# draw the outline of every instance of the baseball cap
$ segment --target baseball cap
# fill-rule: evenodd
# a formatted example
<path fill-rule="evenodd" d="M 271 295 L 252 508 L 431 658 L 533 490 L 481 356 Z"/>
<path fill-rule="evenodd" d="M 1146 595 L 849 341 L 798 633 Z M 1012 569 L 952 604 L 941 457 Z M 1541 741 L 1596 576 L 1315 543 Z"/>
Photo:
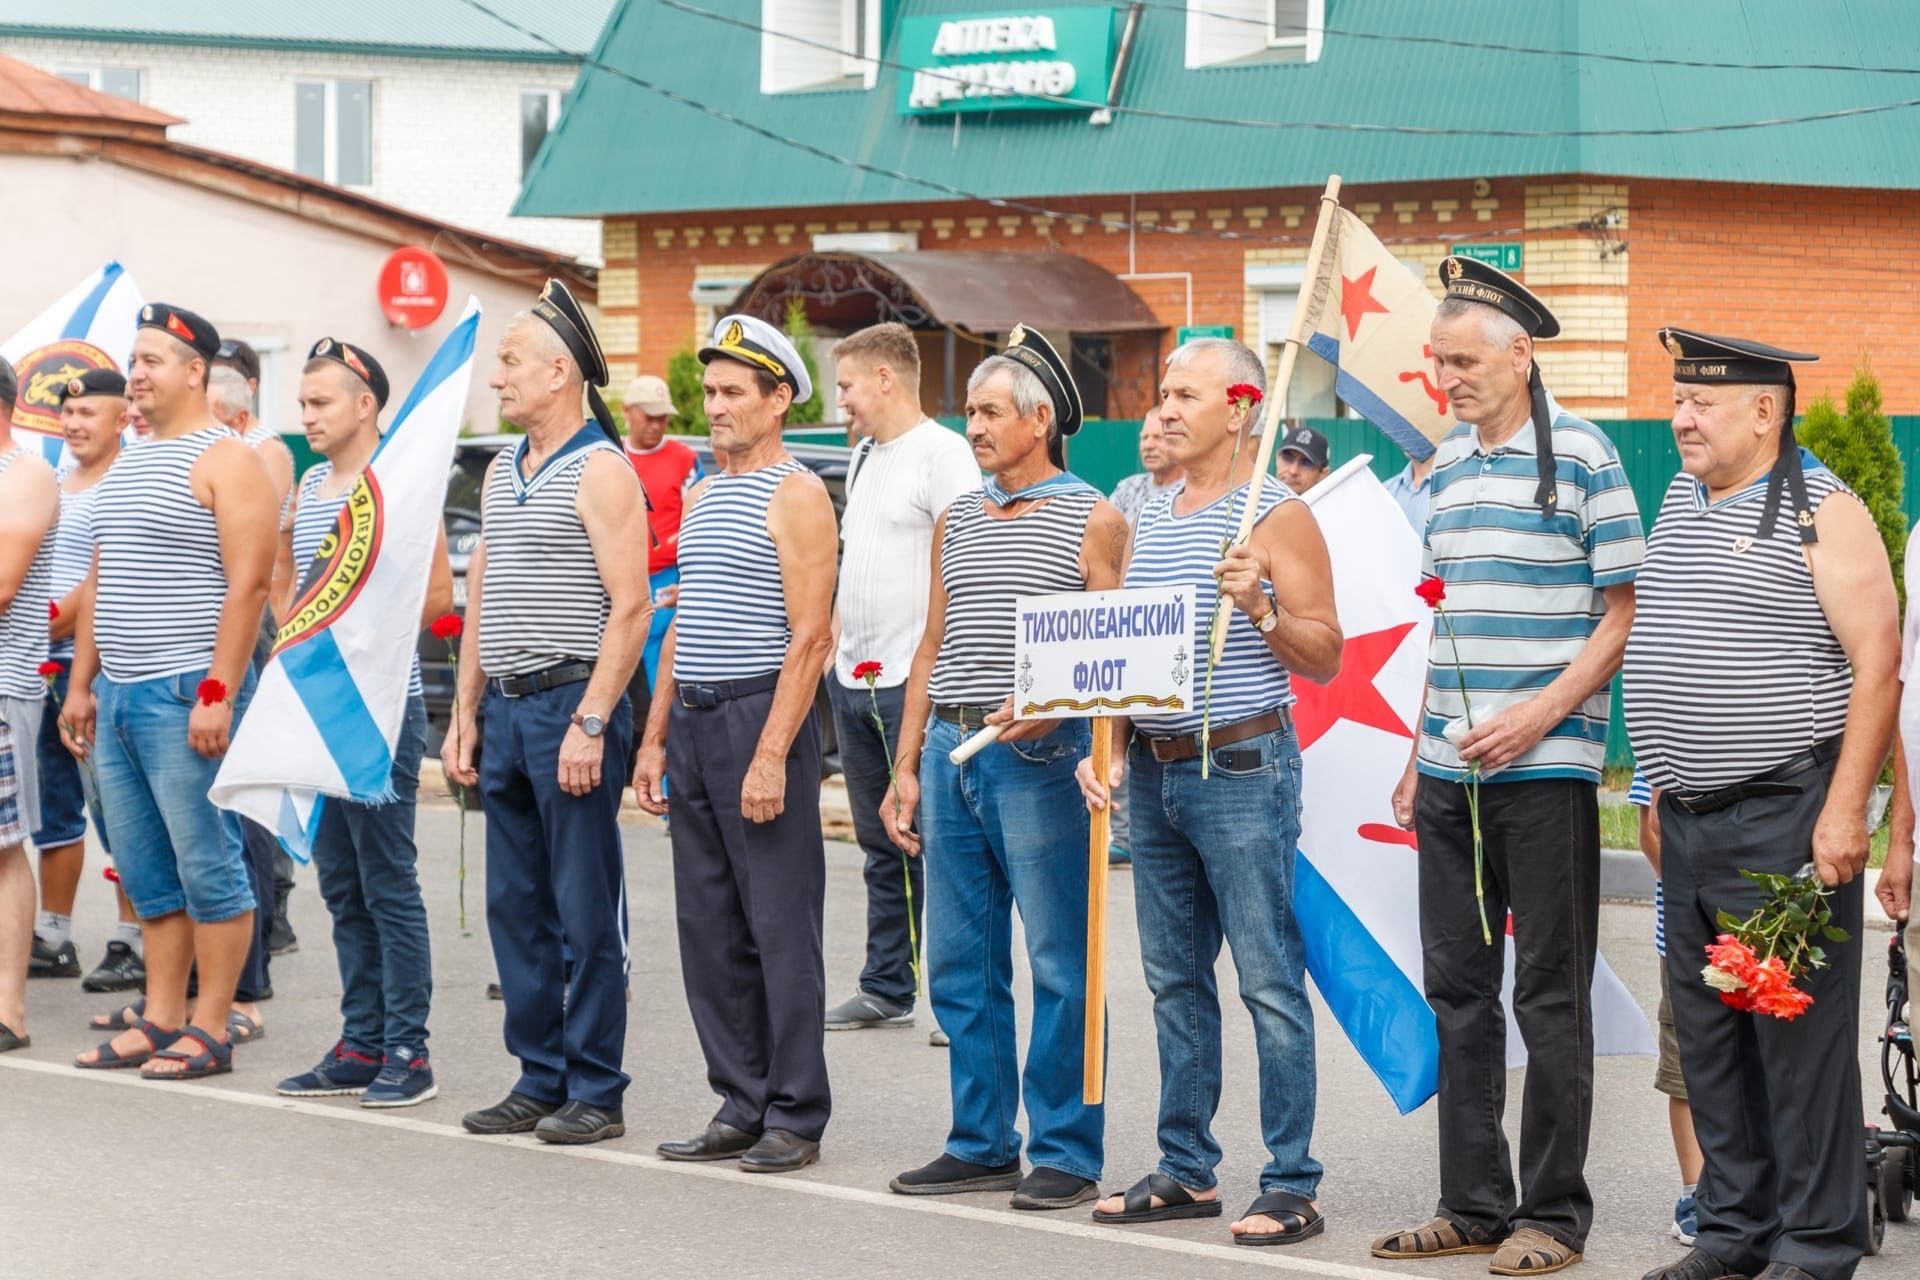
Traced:
<path fill-rule="evenodd" d="M 635 376 L 627 386 L 623 400 L 623 405 L 638 408 L 641 412 L 650 416 L 668 416 L 674 413 L 675 409 L 667 384 L 662 378 L 652 375 Z"/>
<path fill-rule="evenodd" d="M 1329 442 L 1325 436 L 1309 426 L 1299 425 L 1290 430 L 1281 440 L 1279 448 L 1281 452 L 1291 451 L 1299 454 L 1316 467 L 1324 469 L 1329 466 Z"/>

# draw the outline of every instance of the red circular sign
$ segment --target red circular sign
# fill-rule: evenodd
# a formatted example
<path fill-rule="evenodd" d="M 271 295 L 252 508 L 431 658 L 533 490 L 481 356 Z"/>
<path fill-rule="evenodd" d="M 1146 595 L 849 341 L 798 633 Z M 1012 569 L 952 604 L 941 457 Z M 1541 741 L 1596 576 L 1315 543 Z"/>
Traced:
<path fill-rule="evenodd" d="M 444 311 L 449 295 L 447 268 L 437 255 L 424 248 L 409 246 L 395 251 L 385 260 L 378 279 L 379 306 L 390 324 L 409 329 L 420 329 L 434 322 Z"/>

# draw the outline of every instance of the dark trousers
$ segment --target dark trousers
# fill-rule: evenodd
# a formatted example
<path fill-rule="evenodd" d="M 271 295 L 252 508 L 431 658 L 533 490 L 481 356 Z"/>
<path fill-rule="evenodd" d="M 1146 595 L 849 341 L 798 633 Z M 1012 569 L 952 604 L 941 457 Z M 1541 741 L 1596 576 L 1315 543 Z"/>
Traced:
<path fill-rule="evenodd" d="M 1474 852 L 1466 786 L 1422 775 L 1415 804 L 1425 991 L 1435 1014 L 1440 1050 L 1438 1106 L 1441 1213 L 1478 1238 L 1500 1239 L 1519 1227 L 1536 1227 L 1575 1249 L 1583 1249 L 1592 1218 L 1592 1197 L 1584 1176 L 1593 1100 L 1592 984 L 1597 947 L 1600 848 L 1596 785 L 1572 779 L 1485 783 L 1481 789 L 1485 906 L 1493 943 L 1484 943 L 1474 889 Z M 1528 1052 L 1521 1121 L 1518 1198 L 1502 1121 L 1507 1079 L 1506 1014 L 1501 1001 L 1505 964 L 1503 933 L 1511 909 L 1515 962 L 1513 1011 Z"/>
<path fill-rule="evenodd" d="M 740 812 L 741 786 L 775 695 L 771 690 L 696 709 L 677 703 L 672 707 L 667 755 L 672 811 L 671 835 L 680 954 L 690 1011 L 708 1068 L 709 1083 L 723 1101 L 715 1119 L 752 1134 L 776 1127 L 818 1141 L 829 1118 L 831 1100 L 824 1050 L 825 990 L 822 939 L 824 852 L 819 813 L 821 747 L 817 715 L 810 711 L 787 755 L 783 812 L 769 823 L 750 823 Z"/>
<path fill-rule="evenodd" d="M 479 790 L 486 823 L 488 925 L 505 1006 L 504 1041 L 523 1069 L 514 1091 L 552 1105 L 571 1100 L 603 1108 L 618 1107 L 629 1079 L 621 1069 L 627 1020 L 625 898 L 619 807 L 632 767 L 631 715 L 625 698 L 606 716 L 600 785 L 585 796 L 568 795 L 558 784 L 558 755 L 585 686 L 578 683 L 511 699 L 489 687 L 483 706 L 485 719 Z M 563 948 L 573 962 L 566 972 Z"/>
<path fill-rule="evenodd" d="M 1867 1244 L 1861 1092 L 1857 1056 L 1862 951 L 1863 878 L 1836 889 L 1829 900 L 1835 924 L 1852 936 L 1847 943 L 1820 942 L 1830 965 L 1799 980 L 1815 1002 L 1795 1021 L 1734 1011 L 1700 978 L 1705 948 L 1720 931 L 1714 921 L 1721 910 L 1743 919 L 1761 904 L 1762 891 L 1738 875 L 1741 869 L 1792 875 L 1810 860 L 1813 829 L 1826 799 L 1831 765 L 1796 777 L 1797 794 L 1751 798 L 1712 814 L 1691 815 L 1663 796 L 1660 809 L 1669 986 L 1681 1061 L 1705 1166 L 1697 1190 L 1697 1247 L 1742 1273 L 1757 1274 L 1771 1261 L 1792 1264 L 1823 1280 L 1850 1278 Z"/>
<path fill-rule="evenodd" d="M 888 753 L 898 745 L 905 687 L 874 690 L 871 698 L 866 687 L 844 688 L 836 676 L 828 676 L 827 685 L 839 743 L 841 763 L 856 835 L 865 857 L 864 873 L 868 910 L 867 959 L 858 981 L 861 990 L 895 1005 L 912 1008 L 916 1002 L 912 941 L 922 934 L 925 899 L 923 861 L 908 857 L 887 835 L 879 811 L 889 786 Z M 874 720 L 875 700 L 885 726 L 885 743 Z M 908 876 L 911 880 L 911 933 L 909 925 Z"/>
<path fill-rule="evenodd" d="M 249 1002 L 269 998 L 272 994 L 268 937 L 273 918 L 274 890 L 274 860 L 279 847 L 276 837 L 250 818 L 238 816 L 243 842 L 245 864 L 256 902 L 253 920 L 254 928 L 249 950 L 236 985 L 235 1000 Z"/>

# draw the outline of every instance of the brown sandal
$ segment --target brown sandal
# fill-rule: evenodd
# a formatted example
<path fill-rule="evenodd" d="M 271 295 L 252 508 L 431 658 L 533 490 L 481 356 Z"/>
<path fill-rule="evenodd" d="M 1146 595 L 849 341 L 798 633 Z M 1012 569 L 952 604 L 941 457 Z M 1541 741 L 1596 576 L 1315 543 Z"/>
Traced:
<path fill-rule="evenodd" d="M 1523 1227 L 1514 1231 L 1498 1249 L 1488 1268 L 1492 1274 L 1507 1276 L 1532 1276 L 1557 1272 L 1581 1261 L 1583 1256 L 1581 1252 L 1545 1232 L 1533 1227 Z"/>
<path fill-rule="evenodd" d="M 1371 1248 L 1372 1257 L 1388 1259 L 1425 1259 L 1463 1254 L 1492 1253 L 1498 1246 L 1490 1240 L 1474 1240 L 1455 1223 L 1445 1217 L 1438 1216 L 1420 1225 L 1374 1239 Z"/>

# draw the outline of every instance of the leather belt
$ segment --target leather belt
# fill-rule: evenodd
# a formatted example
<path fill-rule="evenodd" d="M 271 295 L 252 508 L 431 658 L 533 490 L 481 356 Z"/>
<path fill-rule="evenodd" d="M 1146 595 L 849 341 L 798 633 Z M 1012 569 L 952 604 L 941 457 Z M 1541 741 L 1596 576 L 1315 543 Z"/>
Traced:
<path fill-rule="evenodd" d="M 503 697 L 516 698 L 591 679 L 594 665 L 583 661 L 573 661 L 523 675 L 493 678 L 490 683 Z"/>
<path fill-rule="evenodd" d="M 1215 749 L 1273 733 L 1290 730 L 1294 721 L 1289 707 L 1273 711 L 1211 730 L 1208 739 L 1209 748 Z M 1134 742 L 1150 752 L 1157 762 L 1172 763 L 1198 759 L 1200 755 L 1200 737 L 1198 733 L 1156 737 L 1136 728 L 1133 735 Z"/>
<path fill-rule="evenodd" d="M 1696 816 L 1718 812 L 1746 799 L 1798 794 L 1802 788 L 1791 781 L 1799 776 L 1834 763 L 1840 753 L 1843 735 L 1835 735 L 1760 775 L 1713 791 L 1696 793 L 1663 792 L 1681 810 Z"/>
<path fill-rule="evenodd" d="M 1000 709 L 999 705 L 985 706 L 958 704 L 934 704 L 933 713 L 936 718 L 956 725 L 966 732 L 977 732 L 985 727 L 985 717 Z"/>
<path fill-rule="evenodd" d="M 677 682 L 676 695 L 681 705 L 690 709 L 710 709 L 728 701 L 772 690 L 778 685 L 780 673 L 776 671 L 756 676 L 727 681 L 711 682 Z"/>

